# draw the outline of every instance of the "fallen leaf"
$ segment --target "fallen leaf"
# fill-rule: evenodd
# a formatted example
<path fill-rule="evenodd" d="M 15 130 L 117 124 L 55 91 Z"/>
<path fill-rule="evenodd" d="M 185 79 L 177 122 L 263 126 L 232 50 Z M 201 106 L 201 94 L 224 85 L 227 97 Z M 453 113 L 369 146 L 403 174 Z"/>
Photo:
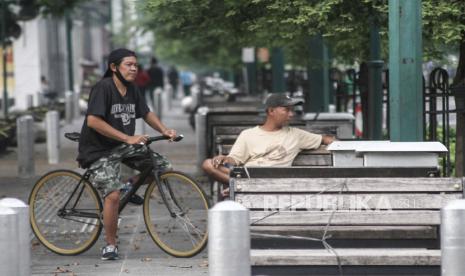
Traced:
<path fill-rule="evenodd" d="M 181 266 L 173 265 L 169 265 L 169 267 L 182 268 L 192 268 L 192 265 L 188 266 Z"/>
<path fill-rule="evenodd" d="M 152 261 L 152 258 L 146 257 L 145 257 L 140 260 L 143 262 L 148 262 Z"/>
<path fill-rule="evenodd" d="M 200 264 L 199 263 L 199 267 L 208 267 L 208 262 L 209 261 L 205 260 Z"/>

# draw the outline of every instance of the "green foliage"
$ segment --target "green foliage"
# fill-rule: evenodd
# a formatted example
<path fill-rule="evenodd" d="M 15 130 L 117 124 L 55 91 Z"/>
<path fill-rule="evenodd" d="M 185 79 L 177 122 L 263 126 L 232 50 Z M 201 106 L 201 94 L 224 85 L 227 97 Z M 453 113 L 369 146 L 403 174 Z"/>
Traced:
<path fill-rule="evenodd" d="M 423 38 L 425 59 L 439 59 L 443 58 L 444 53 L 448 53 L 451 49 L 453 50 L 458 48 L 458 44 L 464 39 L 465 29 L 465 6 L 462 0 L 452 0 L 448 1 L 434 0 L 429 0 L 427 1 L 422 1 Z"/>
<path fill-rule="evenodd" d="M 89 1 L 87 0 L 37 0 L 37 5 L 40 9 L 43 14 L 55 16 L 62 16 L 66 13 L 64 12 L 71 10 L 79 4 L 82 3 Z"/>
<path fill-rule="evenodd" d="M 388 45 L 388 0 L 294 0 L 290 1 L 274 0 L 146 0 L 142 5 L 146 15 L 144 27 L 155 32 L 157 40 L 157 50 L 167 58 L 192 63 L 204 63 L 216 66 L 236 65 L 240 63 L 238 52 L 240 48 L 249 46 L 264 47 L 282 47 L 286 49 L 286 59 L 295 65 L 305 65 L 308 48 L 308 38 L 316 34 L 322 34 L 332 51 L 334 58 L 341 62 L 351 63 L 368 59 L 369 31 L 371 21 L 379 26 L 382 42 L 382 58 L 387 60 Z M 424 54 L 426 59 L 439 58 L 455 48 L 461 40 L 465 31 L 464 13 L 465 7 L 462 0 L 422 0 Z"/>

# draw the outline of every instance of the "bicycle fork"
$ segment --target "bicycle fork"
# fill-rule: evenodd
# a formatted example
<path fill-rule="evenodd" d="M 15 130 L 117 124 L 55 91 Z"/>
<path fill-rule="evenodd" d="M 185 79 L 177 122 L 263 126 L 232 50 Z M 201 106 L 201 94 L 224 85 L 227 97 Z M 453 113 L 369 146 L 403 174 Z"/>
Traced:
<path fill-rule="evenodd" d="M 174 218 L 177 216 L 184 216 L 186 213 L 183 209 L 178 202 L 170 184 L 167 180 L 162 180 L 159 175 L 159 173 L 154 173 L 155 180 L 157 184 L 157 187 L 159 191 L 163 201 L 169 212 L 171 217 Z M 177 212 L 173 209 L 176 208 L 181 212 L 179 213 L 175 213 Z M 167 189 L 168 193 L 167 195 L 166 191 Z M 169 195 L 169 198 L 166 196 Z"/>

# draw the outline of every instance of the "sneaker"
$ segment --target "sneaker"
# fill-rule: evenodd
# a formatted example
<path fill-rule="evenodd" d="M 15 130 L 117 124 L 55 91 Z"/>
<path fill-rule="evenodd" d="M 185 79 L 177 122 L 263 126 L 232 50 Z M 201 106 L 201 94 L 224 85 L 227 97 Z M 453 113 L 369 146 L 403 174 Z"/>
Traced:
<path fill-rule="evenodd" d="M 136 194 L 134 194 L 129 198 L 129 202 L 136 205 L 142 205 L 144 203 L 144 199 L 140 196 Z"/>
<path fill-rule="evenodd" d="M 108 245 L 102 248 L 102 260 L 115 260 L 119 259 L 117 246 L 113 245 Z"/>

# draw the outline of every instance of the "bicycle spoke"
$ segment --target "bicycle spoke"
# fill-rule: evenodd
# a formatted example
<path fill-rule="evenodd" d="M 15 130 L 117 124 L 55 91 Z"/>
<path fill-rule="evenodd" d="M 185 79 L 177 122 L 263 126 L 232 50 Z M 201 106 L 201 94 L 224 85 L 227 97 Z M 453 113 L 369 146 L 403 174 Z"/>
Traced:
<path fill-rule="evenodd" d="M 201 232 L 196 230 L 194 225 L 185 219 L 181 217 L 179 217 L 181 221 L 176 220 L 182 227 L 185 231 L 184 232 L 189 238 L 190 236 L 191 241 L 194 246 L 200 242 L 202 233 Z M 191 231 L 190 231 L 188 226 L 191 226 L 195 233 L 199 238 L 197 241 L 193 235 L 191 235 Z M 182 222 L 183 224 L 180 223 Z"/>
<path fill-rule="evenodd" d="M 37 238 L 49 249 L 59 254 L 72 255 L 77 254 L 86 250 L 96 241 L 100 233 L 102 227 L 99 217 L 101 206 L 98 196 L 87 181 L 80 182 L 81 177 L 79 174 L 69 171 L 56 171 L 45 175 L 38 181 L 34 187 L 30 197 L 31 221 L 33 231 Z M 69 207 L 76 206 L 76 208 L 68 208 L 64 209 L 66 204 Z"/>
<path fill-rule="evenodd" d="M 149 233 L 157 244 L 166 252 L 175 256 L 192 256 L 199 252 L 206 245 L 207 229 L 208 204 L 202 192 L 194 182 L 184 175 L 174 172 L 170 172 L 162 176 L 162 180 L 159 185 L 155 184 L 148 191 L 152 193 L 146 197 L 149 199 L 149 205 L 144 206 L 144 214 L 146 222 L 150 221 Z"/>

